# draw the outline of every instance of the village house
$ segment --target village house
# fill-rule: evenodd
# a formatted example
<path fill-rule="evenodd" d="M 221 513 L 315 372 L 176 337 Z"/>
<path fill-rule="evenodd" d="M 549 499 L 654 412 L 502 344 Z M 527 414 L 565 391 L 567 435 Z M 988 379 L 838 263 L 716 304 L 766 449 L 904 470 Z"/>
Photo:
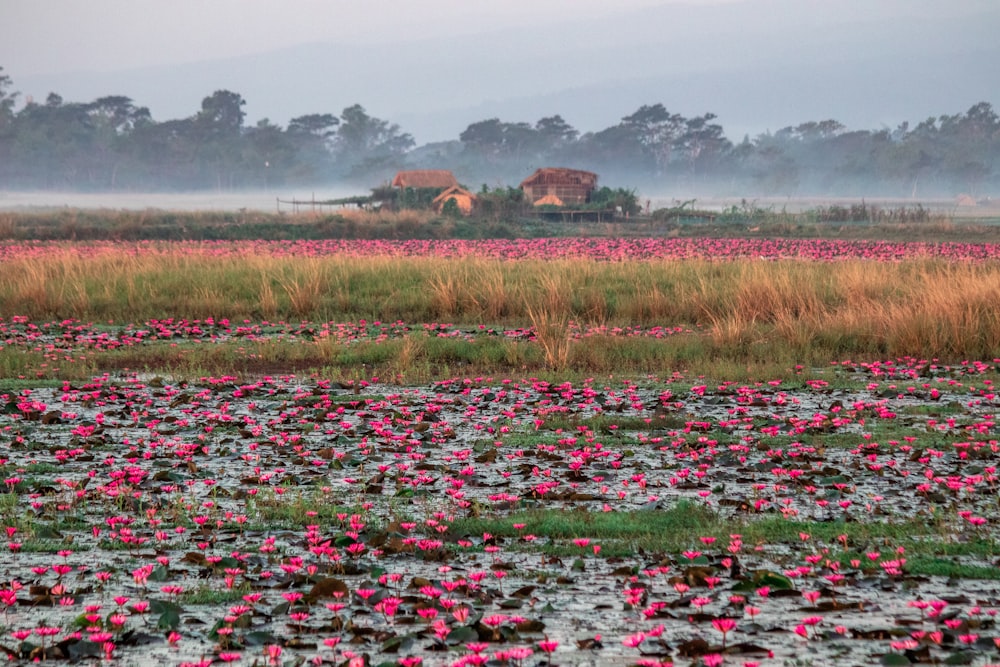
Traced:
<path fill-rule="evenodd" d="M 409 170 L 398 172 L 391 183 L 392 187 L 403 189 L 407 188 L 422 189 L 438 189 L 445 190 L 459 185 L 456 178 L 450 170 Z"/>
<path fill-rule="evenodd" d="M 471 213 L 476 200 L 475 195 L 469 191 L 459 186 L 455 186 L 447 189 L 437 196 L 432 203 L 433 208 L 438 212 L 442 212 L 448 201 L 454 201 L 459 211 L 464 215 L 468 215 Z"/>
<path fill-rule="evenodd" d="M 540 168 L 522 182 L 520 186 L 524 193 L 526 200 L 534 205 L 551 204 L 559 206 L 581 204 L 589 202 L 591 193 L 596 189 L 598 176 L 594 172 L 565 168 Z"/>

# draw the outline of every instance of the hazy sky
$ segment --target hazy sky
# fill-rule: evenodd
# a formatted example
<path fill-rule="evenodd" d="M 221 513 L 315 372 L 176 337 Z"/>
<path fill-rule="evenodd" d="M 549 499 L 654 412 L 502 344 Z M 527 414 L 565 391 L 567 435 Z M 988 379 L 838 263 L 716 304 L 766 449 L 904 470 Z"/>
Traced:
<path fill-rule="evenodd" d="M 418 35 L 429 38 L 553 22 L 570 11 L 579 16 L 596 17 L 641 7 L 679 3 L 705 5 L 737 0 L 4 0 L 0 1 L 0 65 L 13 77 L 76 70 L 101 71 L 187 62 L 264 52 L 297 44 L 324 41 L 347 43 L 383 43 Z"/>
<path fill-rule="evenodd" d="M 855 129 L 875 129 L 962 111 L 981 101 L 1000 103 L 1000 0 L 0 0 L 0 65 L 13 80 L 22 104 L 56 92 L 69 102 L 88 102 L 105 95 L 125 95 L 149 109 L 157 121 L 191 116 L 214 90 L 232 90 L 244 96 L 248 125 L 265 118 L 283 125 L 298 114 L 339 112 L 357 102 L 373 115 L 399 123 L 421 143 L 456 138 L 470 123 L 492 117 L 528 123 L 558 112 L 580 131 L 595 131 L 613 124 L 642 105 L 659 103 L 684 116 L 714 112 L 732 140 L 806 121 L 833 118 Z"/>

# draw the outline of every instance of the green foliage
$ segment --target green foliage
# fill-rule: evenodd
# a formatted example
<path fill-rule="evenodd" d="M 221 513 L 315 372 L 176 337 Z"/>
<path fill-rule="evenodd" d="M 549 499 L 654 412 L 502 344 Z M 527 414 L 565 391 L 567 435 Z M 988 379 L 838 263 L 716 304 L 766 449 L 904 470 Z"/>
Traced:
<path fill-rule="evenodd" d="M 912 126 L 904 122 L 893 130 L 850 130 L 834 120 L 808 121 L 732 143 L 712 113 L 687 117 L 656 103 L 642 106 L 609 127 L 582 135 L 557 114 L 533 123 L 492 118 L 471 123 L 457 138 L 414 149 L 415 139 L 391 121 L 373 117 L 358 103 L 348 106 L 339 113 L 307 113 L 291 119 L 285 129 L 265 118 L 248 128 L 245 123 L 245 99 L 237 92 L 220 89 L 205 97 L 191 116 L 157 122 L 146 109 L 124 95 L 106 95 L 89 102 L 67 101 L 56 93 L 15 111 L 14 80 L 0 68 L 0 189 L 134 190 L 275 188 L 323 183 L 339 178 L 366 185 L 384 180 L 400 168 L 453 168 L 465 177 L 497 183 L 518 183 L 537 165 L 565 165 L 597 171 L 605 182 L 624 182 L 662 190 L 726 184 L 727 188 L 773 195 L 846 193 L 913 197 L 969 194 L 978 199 L 1000 186 L 1000 118 L 989 102 L 976 103 L 963 113 L 932 117 Z M 504 194 L 502 185 L 486 199 L 484 217 L 493 220 L 517 218 L 526 209 Z M 618 189 L 598 193 L 594 203 L 634 215 L 639 212 L 633 192 Z M 817 219 L 836 221 L 874 220 L 868 211 L 831 209 Z M 917 221 L 925 214 L 916 209 L 904 220 Z M 729 217 L 747 219 L 746 211 L 736 210 Z M 676 218 L 668 209 L 660 218 Z"/>
<path fill-rule="evenodd" d="M 489 189 L 484 183 L 478 195 L 477 216 L 497 221 L 515 219 L 529 213 L 531 206 L 525 201 L 523 191 L 519 188 L 510 187 Z"/>
<path fill-rule="evenodd" d="M 462 212 L 457 202 L 454 198 L 449 198 L 443 205 L 441 213 L 446 217 L 455 219 L 462 216 Z"/>
<path fill-rule="evenodd" d="M 623 214 L 636 215 L 642 211 L 636 191 L 632 189 L 620 188 L 614 189 L 604 186 L 591 193 L 591 198 L 589 203 L 585 208 L 619 211 Z"/>
<path fill-rule="evenodd" d="M 757 205 L 756 201 L 749 201 L 746 199 L 742 199 L 739 205 L 733 205 L 721 211 L 718 216 L 719 222 L 730 223 L 736 222 L 751 224 L 767 220 L 772 221 L 778 216 L 774 211 L 773 207 L 762 207 Z"/>
<path fill-rule="evenodd" d="M 395 202 L 396 207 L 400 209 L 411 209 L 426 210 L 431 208 L 433 200 L 442 192 L 442 188 L 420 188 L 408 187 L 399 190 Z"/>
<path fill-rule="evenodd" d="M 341 166 L 342 174 L 359 182 L 364 182 L 402 166 L 402 155 L 416 144 L 411 135 L 402 132 L 399 126 L 388 121 L 370 116 L 359 103 L 343 109 L 339 127 L 333 143 L 333 151 L 337 161 Z"/>
<path fill-rule="evenodd" d="M 18 94 L 17 92 L 9 92 L 9 88 L 13 85 L 13 81 L 11 77 L 4 73 L 3 67 L 0 67 L 0 133 L 5 130 L 13 118 L 13 110 Z"/>
<path fill-rule="evenodd" d="M 862 201 L 858 204 L 821 206 L 810 212 L 810 216 L 817 222 L 823 223 L 848 222 L 883 223 L 894 224 L 922 224 L 931 222 L 933 217 L 932 212 L 920 204 L 912 207 L 903 206 L 892 208 L 879 207 Z"/>

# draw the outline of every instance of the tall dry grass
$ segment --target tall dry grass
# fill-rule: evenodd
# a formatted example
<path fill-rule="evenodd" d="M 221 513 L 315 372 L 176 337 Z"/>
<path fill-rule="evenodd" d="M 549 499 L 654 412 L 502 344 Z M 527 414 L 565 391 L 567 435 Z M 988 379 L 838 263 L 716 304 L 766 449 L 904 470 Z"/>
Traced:
<path fill-rule="evenodd" d="M 287 298 L 291 312 L 295 316 L 302 319 L 309 319 L 310 315 L 320 310 L 324 295 L 327 289 L 327 283 L 324 264 L 316 258 L 306 258 L 292 266 L 286 267 L 284 274 L 278 277 L 278 282 L 283 289 Z"/>
<path fill-rule="evenodd" d="M 428 294 L 430 298 L 429 306 L 436 319 L 448 319 L 459 313 L 459 301 L 461 292 L 459 279 L 452 275 L 436 275 L 429 278 L 428 287 Z"/>
<path fill-rule="evenodd" d="M 834 355 L 914 355 L 947 358 L 992 358 L 1000 352 L 1000 264 L 951 263 L 930 259 L 911 259 L 899 263 L 775 261 L 682 261 L 606 263 L 582 260 L 528 260 L 512 262 L 482 258 L 463 258 L 213 256 L 173 252 L 136 254 L 125 249 L 109 249 L 86 256 L 69 247 L 41 256 L 13 259 L 0 264 L 0 316 L 24 315 L 35 320 L 78 318 L 85 321 L 135 322 L 166 317 L 335 321 L 370 319 L 422 322 L 445 321 L 463 325 L 534 326 L 550 344 L 549 361 L 555 366 L 571 356 L 561 334 L 570 323 L 618 326 L 684 326 L 705 334 L 708 350 L 743 349 L 758 355 L 767 348 Z"/>
<path fill-rule="evenodd" d="M 569 319 L 565 312 L 552 311 L 536 306 L 528 305 L 527 309 L 529 318 L 534 332 L 534 339 L 543 351 L 546 364 L 550 369 L 560 370 L 566 367 L 569 359 L 571 344 L 569 332 Z"/>
<path fill-rule="evenodd" d="M 344 209 L 337 212 L 339 216 L 353 223 L 368 226 L 382 225 L 407 227 L 412 225 L 421 226 L 426 226 L 438 216 L 434 211 L 407 209 L 396 211 L 389 211 L 358 209 Z"/>
<path fill-rule="evenodd" d="M 460 281 L 464 292 L 460 297 L 460 303 L 471 312 L 478 312 L 478 316 L 481 321 L 498 322 L 517 310 L 516 302 L 523 288 L 514 281 L 498 262 L 471 260 L 462 267 Z"/>

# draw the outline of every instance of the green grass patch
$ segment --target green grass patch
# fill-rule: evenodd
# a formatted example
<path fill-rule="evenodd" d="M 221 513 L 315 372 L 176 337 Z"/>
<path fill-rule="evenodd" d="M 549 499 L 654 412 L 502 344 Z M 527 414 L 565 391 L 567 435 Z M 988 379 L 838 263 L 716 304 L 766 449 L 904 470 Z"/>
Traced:
<path fill-rule="evenodd" d="M 53 554 L 57 553 L 68 548 L 67 542 L 48 540 L 27 540 L 22 543 L 19 553 Z M 74 551 L 87 551 L 88 549 L 81 549 L 75 545 L 72 547 Z"/>
<path fill-rule="evenodd" d="M 948 401 L 929 404 L 913 405 L 905 406 L 899 410 L 900 414 L 920 416 L 958 415 L 966 413 L 966 407 L 957 401 Z"/>
<path fill-rule="evenodd" d="M 254 523 L 270 529 L 278 527 L 298 529 L 310 524 L 338 525 L 342 522 L 338 515 L 361 515 L 370 529 L 382 522 L 375 514 L 360 507 L 350 507 L 331 502 L 331 497 L 320 492 L 306 494 L 301 492 L 287 492 L 279 495 L 270 490 L 266 490 L 248 503 L 248 514 Z"/>
<path fill-rule="evenodd" d="M 570 414 L 566 415 L 558 414 L 546 416 L 539 429 L 545 431 L 561 430 L 571 432 L 578 432 L 583 428 L 602 435 L 613 435 L 623 431 L 634 431 L 647 432 L 660 429 L 683 429 L 688 420 L 682 415 L 667 413 L 658 414 L 648 417 L 631 416 L 603 413 L 588 416 L 576 414 Z"/>
<path fill-rule="evenodd" d="M 794 552 L 810 553 L 819 545 L 831 548 L 831 556 L 848 564 L 852 558 L 867 563 L 866 551 L 879 551 L 883 558 L 890 558 L 900 546 L 907 561 L 905 571 L 915 574 L 1000 579 L 1000 571 L 976 564 L 961 563 L 961 559 L 986 560 L 1000 556 L 1000 544 L 991 539 L 960 540 L 949 526 L 918 519 L 895 522 L 822 522 L 795 521 L 772 517 L 753 520 L 721 518 L 709 508 L 682 500 L 668 509 L 647 511 L 601 512 L 538 510 L 519 512 L 500 518 L 463 518 L 452 524 L 453 531 L 475 535 L 485 533 L 512 538 L 532 534 L 552 540 L 537 547 L 514 541 L 514 549 L 537 549 L 546 554 L 560 556 L 580 555 L 586 551 L 571 541 L 577 538 L 589 538 L 593 544 L 601 544 L 601 557 L 630 557 L 639 552 L 678 554 L 690 549 L 707 550 L 700 542 L 699 537 L 716 537 L 719 544 L 727 545 L 730 535 L 739 534 L 744 545 L 782 545 Z M 514 524 L 526 524 L 519 531 Z"/>
<path fill-rule="evenodd" d="M 683 501 L 666 510 L 623 512 L 604 512 L 536 510 L 515 513 L 501 518 L 460 518 L 452 526 L 453 530 L 463 533 L 476 534 L 484 532 L 511 537 L 530 533 L 558 540 L 585 537 L 597 540 L 639 540 L 662 544 L 667 551 L 688 548 L 697 536 L 715 534 L 724 525 L 711 510 L 695 504 Z M 526 526 L 520 531 L 512 526 L 522 523 Z"/>
<path fill-rule="evenodd" d="M 0 379 L 0 394 L 19 392 L 23 390 L 31 390 L 51 388 L 57 388 L 63 386 L 63 380 L 54 378 L 48 378 L 44 377 L 40 378 L 18 378 L 4 377 Z M 10 352 L 0 351 L 0 360 L 6 354 L 16 354 L 12 349 Z M 29 367 L 31 363 L 25 364 L 25 370 Z"/>
<path fill-rule="evenodd" d="M 251 587 L 247 584 L 242 584 L 229 588 L 212 588 L 208 586 L 200 586 L 195 589 L 183 592 L 178 598 L 181 603 L 192 605 L 215 605 L 236 603 L 243 601 L 243 596 L 251 591 Z"/>
<path fill-rule="evenodd" d="M 940 576 L 955 579 L 969 579 L 1000 580 L 1000 569 L 994 565 L 982 564 L 971 564 L 963 563 L 954 558 L 950 559 L 935 557 L 917 556 L 912 558 L 908 558 L 905 567 L 907 573 L 920 576 Z"/>
<path fill-rule="evenodd" d="M 28 474 L 50 474 L 60 472 L 60 467 L 54 464 L 48 463 L 30 463 L 17 467 L 6 465 L 0 467 L 0 475 L 11 475 L 15 474 L 19 475 Z"/>

